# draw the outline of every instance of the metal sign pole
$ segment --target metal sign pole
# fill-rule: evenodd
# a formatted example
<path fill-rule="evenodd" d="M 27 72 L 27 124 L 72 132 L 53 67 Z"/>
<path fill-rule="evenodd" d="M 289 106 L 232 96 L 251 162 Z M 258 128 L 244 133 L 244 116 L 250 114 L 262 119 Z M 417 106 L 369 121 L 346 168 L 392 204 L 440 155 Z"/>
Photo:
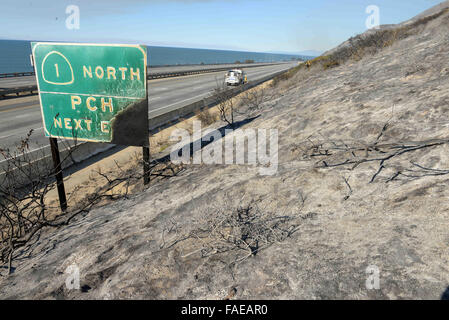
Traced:
<path fill-rule="evenodd" d="M 59 150 L 56 138 L 49 138 L 50 142 L 51 150 L 54 166 L 54 170 L 56 179 L 60 205 L 62 211 L 66 211 L 67 207 L 67 203 L 64 184 L 63 177 L 62 168 L 60 159 Z"/>
<path fill-rule="evenodd" d="M 149 146 L 144 146 L 143 149 L 143 153 L 144 169 L 143 167 L 144 173 L 144 185 L 148 185 L 150 182 L 150 151 Z"/>
<path fill-rule="evenodd" d="M 143 168 L 144 172 L 144 185 L 148 185 L 150 182 L 150 152 L 149 129 L 147 128 L 148 135 L 147 136 L 146 142 L 148 142 L 148 146 L 143 146 L 142 153 L 143 151 L 143 160 L 144 164 Z M 146 95 L 147 111 L 149 110 L 148 95 L 148 90 L 146 86 L 145 85 Z"/>

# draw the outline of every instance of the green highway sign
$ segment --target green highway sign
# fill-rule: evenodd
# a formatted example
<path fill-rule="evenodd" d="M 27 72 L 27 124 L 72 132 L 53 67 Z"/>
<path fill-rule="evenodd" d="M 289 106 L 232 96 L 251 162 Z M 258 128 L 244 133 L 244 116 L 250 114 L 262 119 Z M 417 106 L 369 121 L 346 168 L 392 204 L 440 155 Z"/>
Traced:
<path fill-rule="evenodd" d="M 78 44 L 33 42 L 31 45 L 42 113 L 45 135 L 49 137 L 58 138 L 75 139 L 83 141 L 104 142 L 128 145 L 147 145 L 148 141 L 147 65 L 147 51 L 145 46 L 136 45 Z"/>

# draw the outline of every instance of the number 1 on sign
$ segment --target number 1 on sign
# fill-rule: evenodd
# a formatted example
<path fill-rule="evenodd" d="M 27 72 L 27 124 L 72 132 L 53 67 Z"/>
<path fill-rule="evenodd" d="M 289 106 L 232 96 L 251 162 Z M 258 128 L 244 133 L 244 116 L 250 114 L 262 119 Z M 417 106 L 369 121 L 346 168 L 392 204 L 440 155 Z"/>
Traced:
<path fill-rule="evenodd" d="M 57 77 L 59 78 L 59 73 L 58 64 L 53 65 L 55 66 L 56 72 Z"/>

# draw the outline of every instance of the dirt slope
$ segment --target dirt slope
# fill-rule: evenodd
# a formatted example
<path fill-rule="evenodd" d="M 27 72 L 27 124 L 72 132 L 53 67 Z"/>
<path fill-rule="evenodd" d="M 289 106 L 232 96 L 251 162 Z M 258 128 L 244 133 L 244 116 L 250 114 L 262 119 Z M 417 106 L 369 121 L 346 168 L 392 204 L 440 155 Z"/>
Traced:
<path fill-rule="evenodd" d="M 379 28 L 380 30 L 397 29 L 398 27 L 402 27 L 413 24 L 419 20 L 424 19 L 433 15 L 437 14 L 445 9 L 449 8 L 449 0 L 446 0 L 437 5 L 434 6 L 412 18 L 401 23 L 397 25 L 392 24 L 380 25 Z M 349 39 L 345 41 L 338 46 L 322 54 L 325 56 L 329 55 L 349 46 L 351 43 L 351 41 L 357 41 L 357 38 L 364 38 L 368 37 L 378 31 L 375 29 L 371 29 L 355 37 Z"/>
<path fill-rule="evenodd" d="M 313 70 L 301 72 L 291 79 L 283 92 L 263 103 L 259 117 L 246 124 L 242 128 L 276 128 L 279 133 L 279 165 L 277 175 L 261 176 L 257 167 L 241 165 L 192 165 L 177 176 L 153 186 L 139 196 L 97 209 L 66 227 L 45 232 L 16 259 L 16 270 L 10 277 L 0 277 L 0 298 L 30 298 L 103 299 L 119 298 L 158 299 L 223 299 L 231 288 L 236 288 L 236 299 L 401 299 L 440 299 L 449 286 L 449 165 L 449 17 L 447 13 L 425 24 L 417 34 L 395 43 L 375 55 L 325 71 Z M 256 214 L 252 222 L 272 245 L 247 258 L 245 250 L 230 250 L 229 244 L 211 245 L 219 242 L 211 232 L 205 236 L 201 230 L 216 225 L 215 217 L 231 216 L 251 203 Z M 82 290 L 68 290 L 65 285 L 67 267 L 73 263 L 80 268 Z M 380 289 L 371 291 L 366 288 L 367 266 L 375 265 L 380 271 Z M 280 225 L 263 228 L 276 219 Z M 228 227 L 223 233 L 236 231 Z"/>

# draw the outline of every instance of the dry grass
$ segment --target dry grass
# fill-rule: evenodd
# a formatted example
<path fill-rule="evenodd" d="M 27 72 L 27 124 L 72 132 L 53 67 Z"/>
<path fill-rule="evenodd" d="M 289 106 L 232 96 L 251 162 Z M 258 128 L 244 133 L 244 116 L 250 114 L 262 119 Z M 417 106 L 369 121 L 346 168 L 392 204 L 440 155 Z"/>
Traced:
<path fill-rule="evenodd" d="M 202 125 L 204 126 L 209 125 L 215 123 L 218 119 L 217 115 L 213 113 L 208 109 L 204 109 L 206 110 L 198 111 L 195 114 L 198 120 L 201 121 Z"/>
<path fill-rule="evenodd" d="M 301 64 L 280 75 L 276 76 L 273 80 L 271 84 L 272 87 L 277 87 L 280 82 L 285 81 L 290 79 L 299 71 L 306 68 L 304 64 Z"/>
<path fill-rule="evenodd" d="M 438 13 L 422 18 L 410 24 L 389 29 L 383 29 L 359 35 L 348 40 L 348 45 L 342 47 L 338 50 L 329 55 L 322 56 L 309 60 L 285 73 L 274 78 L 271 86 L 278 87 L 282 83 L 287 83 L 293 80 L 294 76 L 300 73 L 305 73 L 311 71 L 325 70 L 337 67 L 344 64 L 348 61 L 359 61 L 365 56 L 375 54 L 383 49 L 391 46 L 398 41 L 409 37 L 422 31 L 428 23 L 448 13 L 449 9 L 444 9 Z"/>
<path fill-rule="evenodd" d="M 333 61 L 338 62 L 339 63 L 334 65 L 342 64 L 349 60 L 360 61 L 365 55 L 372 55 L 386 48 L 391 46 L 398 41 L 419 33 L 423 31 L 427 24 L 431 21 L 436 19 L 449 12 L 449 9 L 445 9 L 437 13 L 420 19 L 412 23 L 405 25 L 393 28 L 374 31 L 353 37 L 349 39 L 349 45 L 343 47 L 329 56 L 325 57 L 324 61 Z M 326 62 L 322 65 L 326 67 Z"/>

